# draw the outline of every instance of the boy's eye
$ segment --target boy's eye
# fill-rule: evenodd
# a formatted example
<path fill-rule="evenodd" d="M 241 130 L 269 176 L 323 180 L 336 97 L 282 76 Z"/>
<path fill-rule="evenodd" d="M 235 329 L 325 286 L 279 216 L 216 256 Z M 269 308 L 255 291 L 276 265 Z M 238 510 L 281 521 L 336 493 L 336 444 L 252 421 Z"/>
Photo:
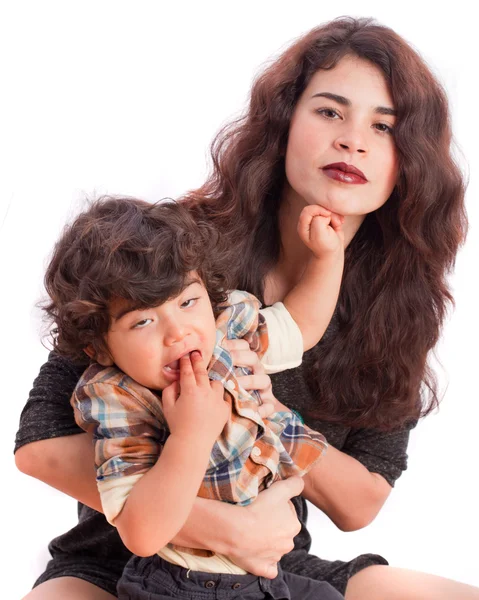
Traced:
<path fill-rule="evenodd" d="M 132 328 L 135 329 L 143 328 L 150 324 L 152 321 L 152 319 L 143 319 L 134 324 Z"/>
<path fill-rule="evenodd" d="M 197 301 L 200 298 L 192 298 L 185 301 L 181 304 L 181 308 L 189 308 L 195 305 Z"/>

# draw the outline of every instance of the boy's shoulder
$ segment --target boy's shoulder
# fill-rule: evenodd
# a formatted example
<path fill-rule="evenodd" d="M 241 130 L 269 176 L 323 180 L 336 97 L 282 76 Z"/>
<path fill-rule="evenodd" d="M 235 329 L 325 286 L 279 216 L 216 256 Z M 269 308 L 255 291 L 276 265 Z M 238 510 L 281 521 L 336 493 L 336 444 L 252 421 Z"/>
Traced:
<path fill-rule="evenodd" d="M 241 322 L 248 322 L 254 320 L 257 316 L 261 307 L 260 301 L 253 295 L 245 291 L 237 290 L 230 290 L 225 301 L 217 305 L 214 311 L 217 322 L 217 326 L 224 322 L 232 321 Z"/>
<path fill-rule="evenodd" d="M 100 385 L 110 386 L 115 388 L 119 388 L 123 391 L 139 397 L 144 400 L 147 399 L 151 400 L 158 399 L 159 396 L 149 389 L 140 384 L 133 379 L 114 365 L 105 367 L 94 361 L 83 373 L 77 385 L 76 389 Z"/>
<path fill-rule="evenodd" d="M 90 384 L 103 383 L 113 385 L 121 385 L 122 381 L 129 383 L 129 381 L 127 380 L 134 381 L 114 365 L 106 367 L 99 364 L 100 363 L 92 362 L 86 369 L 81 376 L 77 387 L 79 387 Z"/>
<path fill-rule="evenodd" d="M 161 420 L 162 419 L 161 395 L 143 386 L 115 366 L 106 367 L 94 362 L 85 371 L 81 377 L 75 389 L 72 400 L 91 402 L 94 398 L 100 398 L 108 403 L 109 399 L 116 398 L 118 402 L 130 408 L 135 407 L 145 409 Z"/>
<path fill-rule="evenodd" d="M 226 303 L 219 305 L 225 308 L 232 305 L 245 304 L 250 305 L 258 310 L 261 306 L 260 301 L 253 295 L 245 291 L 236 289 L 228 291 L 227 298 Z"/>

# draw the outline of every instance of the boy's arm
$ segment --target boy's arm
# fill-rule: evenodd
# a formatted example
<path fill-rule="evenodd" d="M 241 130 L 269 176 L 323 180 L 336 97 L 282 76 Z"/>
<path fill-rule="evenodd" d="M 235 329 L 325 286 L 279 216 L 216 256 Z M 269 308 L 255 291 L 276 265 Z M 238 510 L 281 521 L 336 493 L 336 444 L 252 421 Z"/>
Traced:
<path fill-rule="evenodd" d="M 165 433 L 165 421 L 158 423 L 158 416 L 148 409 L 148 401 L 141 397 L 138 389 L 132 389 L 131 393 L 110 384 L 98 384 L 86 386 L 76 395 L 75 412 L 79 424 L 86 429 L 92 430 L 97 441 L 95 451 L 99 489 L 103 508 L 108 520 L 116 526 L 126 546 L 135 554 L 148 556 L 156 552 L 172 539 L 183 526 L 189 514 L 207 467 L 210 451 L 229 414 L 230 407 L 223 399 L 223 389 L 220 383 L 209 381 L 201 357 L 185 357 L 180 364 L 181 395 L 177 384 L 168 387 L 162 394 L 163 411 L 171 432 L 169 436 Z"/>
<path fill-rule="evenodd" d="M 303 351 L 307 351 L 319 342 L 327 328 L 333 315 L 339 294 L 344 263 L 344 252 L 319 258 L 312 257 L 309 262 L 299 282 L 284 299 L 283 303 L 298 326 L 302 334 L 303 340 Z"/>
<path fill-rule="evenodd" d="M 342 230 L 342 219 L 319 206 L 311 205 L 302 210 L 298 225 L 298 232 L 302 240 L 311 251 L 312 255 L 301 278 L 295 287 L 288 294 L 282 301 L 301 331 L 303 338 L 303 351 L 308 350 L 317 344 L 322 337 L 332 317 L 339 294 L 344 264 L 344 242 Z"/>
<path fill-rule="evenodd" d="M 209 457 L 214 440 L 187 440 L 177 436 L 171 435 L 166 442 L 159 458 L 155 465 L 137 481 L 130 491 L 122 510 L 113 523 L 117 528 L 124 543 L 132 552 L 140 556 L 150 556 L 170 542 L 183 527 L 191 511 L 208 464 Z"/>

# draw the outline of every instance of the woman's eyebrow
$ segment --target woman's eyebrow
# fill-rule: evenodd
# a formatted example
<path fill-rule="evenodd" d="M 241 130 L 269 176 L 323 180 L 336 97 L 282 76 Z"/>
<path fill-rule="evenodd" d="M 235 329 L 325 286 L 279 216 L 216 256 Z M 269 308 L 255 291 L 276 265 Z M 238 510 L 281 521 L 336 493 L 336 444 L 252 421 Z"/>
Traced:
<path fill-rule="evenodd" d="M 328 92 L 321 92 L 313 95 L 311 98 L 324 97 L 334 101 L 339 104 L 348 107 L 352 106 L 351 100 L 343 96 L 336 94 Z M 383 115 L 396 116 L 397 114 L 396 110 L 390 107 L 379 106 L 374 109 L 375 113 Z"/>

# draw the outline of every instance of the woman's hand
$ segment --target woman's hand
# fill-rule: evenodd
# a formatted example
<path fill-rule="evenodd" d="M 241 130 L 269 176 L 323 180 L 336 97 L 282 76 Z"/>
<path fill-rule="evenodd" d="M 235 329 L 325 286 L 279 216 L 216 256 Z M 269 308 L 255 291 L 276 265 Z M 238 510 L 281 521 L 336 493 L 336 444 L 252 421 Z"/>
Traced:
<path fill-rule="evenodd" d="M 246 523 L 228 555 L 235 563 L 247 571 L 256 575 L 272 579 L 278 575 L 278 564 L 282 557 L 294 548 L 293 538 L 300 532 L 301 526 L 290 498 L 301 494 L 303 487 L 303 480 L 298 477 L 292 477 L 286 480 L 276 482 L 269 488 L 261 493 L 253 503 L 242 509 L 246 514 Z"/>
<path fill-rule="evenodd" d="M 255 390 L 259 392 L 263 404 L 258 409 L 260 416 L 264 419 L 280 408 L 272 390 L 271 378 L 266 373 L 264 368 L 256 352 L 250 349 L 248 342 L 243 339 L 237 339 L 235 340 L 227 340 L 226 345 L 231 354 L 234 366 L 239 367 L 246 367 L 252 371 L 251 375 L 238 376 L 238 380 L 241 386 L 247 391 Z"/>
<path fill-rule="evenodd" d="M 175 544 L 189 548 L 208 549 L 219 554 L 225 555 L 245 570 L 258 576 L 273 578 L 277 575 L 278 569 L 277 565 L 283 555 L 289 552 L 294 546 L 293 539 L 302 528 L 290 499 L 302 493 L 303 480 L 297 476 L 273 483 L 270 488 L 260 493 L 256 500 L 245 508 L 227 503 L 197 497 L 184 527 L 172 541 Z"/>

